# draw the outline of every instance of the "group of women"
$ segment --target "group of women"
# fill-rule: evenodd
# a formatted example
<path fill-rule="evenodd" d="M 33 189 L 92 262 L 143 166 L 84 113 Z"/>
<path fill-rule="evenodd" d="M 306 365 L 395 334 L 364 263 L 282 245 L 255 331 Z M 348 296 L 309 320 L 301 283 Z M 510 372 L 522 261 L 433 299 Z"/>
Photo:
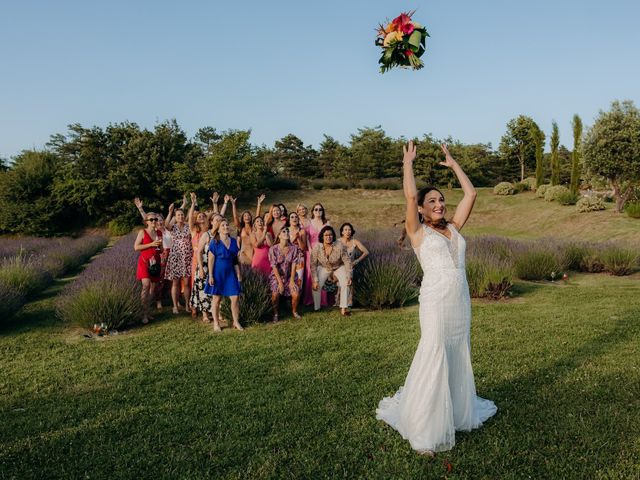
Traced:
<path fill-rule="evenodd" d="M 340 287 L 338 302 L 344 315 L 348 312 L 353 265 L 367 255 L 367 249 L 353 237 L 355 231 L 349 223 L 340 228 L 341 239 L 337 242 L 335 232 L 328 222 L 322 204 L 314 205 L 309 219 L 306 207 L 301 204 L 289 215 L 284 205 L 273 205 L 263 219 L 259 214 L 264 196 L 259 196 L 255 218 L 247 211 L 237 218 L 234 198 L 226 196 L 222 211 L 218 215 L 216 194 L 211 215 L 196 212 L 196 196 L 192 194 L 187 224 L 182 208 L 174 213 L 171 207 L 163 230 L 159 225 L 160 215 L 143 212 L 141 202 L 136 202 L 148 226 L 137 235 L 135 248 L 141 252 L 137 273 L 143 284 L 142 298 L 147 322 L 152 282 L 164 278 L 172 281 L 172 300 L 177 313 L 180 279 L 194 278 L 189 305 L 202 311 L 206 319 L 209 299 L 214 328 L 218 329 L 220 295 L 232 297 L 234 327 L 239 328 L 237 295 L 241 291 L 239 262 L 249 264 L 269 275 L 274 309 L 274 320 L 278 318 L 278 301 L 281 296 L 291 296 L 293 316 L 300 318 L 297 308 L 300 299 L 312 301 L 316 310 L 323 303 L 322 288 L 329 278 L 336 278 Z M 413 167 L 417 147 L 411 142 L 403 148 L 403 188 L 406 200 L 405 232 L 423 270 L 419 298 L 420 342 L 404 383 L 394 395 L 381 399 L 375 415 L 398 431 L 418 453 L 432 456 L 437 452 L 451 449 L 455 444 L 455 432 L 478 428 L 497 411 L 496 404 L 477 395 L 471 362 L 470 339 L 471 305 L 465 265 L 465 241 L 460 232 L 470 216 L 476 197 L 476 192 L 471 182 L 443 143 L 442 148 L 445 159 L 439 164 L 452 170 L 461 185 L 464 194 L 451 220 L 445 218 L 447 208 L 443 193 L 432 185 L 417 191 Z M 238 234 L 235 240 L 230 236 L 230 225 L 223 215 L 230 201 Z M 185 301 L 189 296 L 189 281 L 184 283 Z"/>
<path fill-rule="evenodd" d="M 239 316 L 239 296 L 242 291 L 241 265 L 247 265 L 267 276 L 272 297 L 273 320 L 278 322 L 280 297 L 290 298 L 293 318 L 300 319 L 299 304 L 313 305 L 315 311 L 334 302 L 330 291 L 336 288 L 335 304 L 339 305 L 342 316 L 351 315 L 353 267 L 370 254 L 362 242 L 354 238 L 355 230 L 349 222 L 339 228 L 340 239 L 328 221 L 323 205 L 316 202 L 310 213 L 305 205 L 299 204 L 290 214 L 284 204 L 272 204 L 263 217 L 261 213 L 265 195 L 258 196 L 255 213 L 245 211 L 238 215 L 235 198 L 226 194 L 219 209 L 219 195 L 215 192 L 211 198 L 211 207 L 205 211 L 199 210 L 196 193 L 190 193 L 190 209 L 185 215 L 186 195 L 181 208 L 175 209 L 171 203 L 166 220 L 160 213 L 144 212 L 142 200 L 135 199 L 135 203 L 146 225 L 137 235 L 134 248 L 141 253 L 138 260 L 137 277 L 142 283 L 143 324 L 151 320 L 151 303 L 154 297 L 160 310 L 164 285 L 170 283 L 173 312 L 177 314 L 182 307 L 194 315 L 201 314 L 204 322 L 212 322 L 214 331 L 221 331 L 220 301 L 223 296 L 230 297 L 233 327 L 242 331 Z M 232 212 L 233 225 L 224 217 L 229 204 Z M 184 308 L 180 303 L 180 293 L 184 295 Z"/>

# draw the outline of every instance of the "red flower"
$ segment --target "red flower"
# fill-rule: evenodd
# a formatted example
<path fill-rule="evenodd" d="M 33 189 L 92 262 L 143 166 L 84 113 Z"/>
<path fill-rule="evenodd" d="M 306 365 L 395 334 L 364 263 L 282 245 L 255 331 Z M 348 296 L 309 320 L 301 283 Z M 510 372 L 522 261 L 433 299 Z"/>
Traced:
<path fill-rule="evenodd" d="M 414 54 L 412 50 L 408 49 L 406 51 L 405 49 L 404 55 L 408 57 L 413 55 Z"/>
<path fill-rule="evenodd" d="M 411 34 L 414 30 L 414 26 L 411 21 L 411 17 L 408 13 L 403 13 L 395 18 L 392 22 L 395 27 L 396 31 L 402 31 L 402 33 L 406 35 Z"/>

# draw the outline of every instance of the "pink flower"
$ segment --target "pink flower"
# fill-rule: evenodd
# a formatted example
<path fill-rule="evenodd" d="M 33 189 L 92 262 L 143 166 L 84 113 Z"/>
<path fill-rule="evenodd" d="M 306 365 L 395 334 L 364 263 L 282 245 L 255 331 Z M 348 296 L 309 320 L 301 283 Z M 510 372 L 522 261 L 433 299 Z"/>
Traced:
<path fill-rule="evenodd" d="M 400 31 L 404 34 L 411 34 L 414 29 L 413 23 L 411 21 L 411 16 L 406 13 L 402 13 L 402 14 L 395 18 L 392 22 L 395 28 L 395 30 Z"/>

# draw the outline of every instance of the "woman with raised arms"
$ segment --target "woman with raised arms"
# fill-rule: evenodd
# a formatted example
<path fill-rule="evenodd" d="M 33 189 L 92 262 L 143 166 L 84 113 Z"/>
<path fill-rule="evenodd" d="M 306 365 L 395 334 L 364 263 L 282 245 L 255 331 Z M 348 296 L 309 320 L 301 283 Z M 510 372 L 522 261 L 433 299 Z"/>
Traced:
<path fill-rule="evenodd" d="M 497 411 L 494 402 L 477 397 L 471 361 L 470 342 L 471 305 L 465 270 L 465 241 L 460 232 L 470 215 L 476 198 L 476 192 L 471 182 L 443 143 L 442 150 L 446 158 L 440 165 L 450 168 L 456 175 L 464 194 L 450 222 L 445 219 L 446 209 L 444 195 L 436 187 L 426 187 L 417 192 L 413 169 L 413 163 L 416 157 L 416 147 L 410 142 L 403 149 L 403 185 L 406 202 L 406 231 L 423 271 L 423 278 L 419 296 L 419 315 L 421 338 L 404 384 L 393 396 L 382 399 L 376 412 L 377 418 L 385 421 L 409 441 L 413 449 L 423 454 L 432 455 L 436 452 L 451 449 L 455 444 L 455 430 L 467 431 L 479 427 Z"/>

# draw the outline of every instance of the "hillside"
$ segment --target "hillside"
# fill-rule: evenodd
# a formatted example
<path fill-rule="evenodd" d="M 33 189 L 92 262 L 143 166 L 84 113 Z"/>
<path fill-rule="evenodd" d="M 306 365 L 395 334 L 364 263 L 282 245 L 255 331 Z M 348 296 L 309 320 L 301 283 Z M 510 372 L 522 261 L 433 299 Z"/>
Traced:
<path fill-rule="evenodd" d="M 596 241 L 617 240 L 636 245 L 640 244 L 640 220 L 630 218 L 623 214 L 613 213 L 613 203 L 606 203 L 607 209 L 600 212 L 578 213 L 574 206 L 563 206 L 537 198 L 533 192 L 526 192 L 506 197 L 493 195 L 491 188 L 481 188 L 473 213 L 465 228 L 466 235 L 498 235 L 525 239 L 551 236 Z M 389 228 L 404 218 L 404 198 L 401 190 L 314 190 L 280 191 L 268 193 L 265 205 L 269 205 L 273 202 L 284 203 L 291 212 L 300 201 L 310 208 L 317 200 L 322 203 L 332 224 L 338 226 L 345 221 L 351 221 L 356 229 Z M 449 210 L 449 218 L 452 214 L 462 194 L 460 188 L 444 192 Z M 239 207 L 246 208 L 246 204 Z"/>

